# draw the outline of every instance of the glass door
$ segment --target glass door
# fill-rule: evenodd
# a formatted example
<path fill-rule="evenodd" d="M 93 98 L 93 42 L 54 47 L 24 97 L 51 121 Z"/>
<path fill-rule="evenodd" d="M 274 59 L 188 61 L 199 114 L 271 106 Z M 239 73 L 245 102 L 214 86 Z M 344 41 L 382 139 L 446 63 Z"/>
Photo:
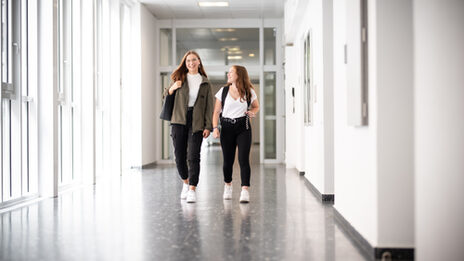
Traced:
<path fill-rule="evenodd" d="M 160 42 L 160 59 L 161 81 L 165 84 L 165 79 L 179 63 L 186 51 L 195 50 L 200 56 L 211 82 L 221 79 L 222 85 L 226 83 L 223 73 L 228 71 L 230 67 L 235 64 L 245 66 L 248 72 L 257 93 L 261 108 L 259 115 L 252 121 L 253 135 L 253 144 L 259 145 L 260 157 L 260 162 L 278 163 L 283 161 L 284 110 L 283 83 L 283 68 L 280 64 L 282 52 L 277 44 L 281 38 L 279 32 L 280 28 L 278 24 L 255 26 L 257 25 L 247 27 L 242 24 L 238 27 L 228 25 L 211 27 L 207 20 L 202 27 L 200 22 L 195 27 L 177 20 L 174 27 L 171 22 L 161 25 L 160 32 L 160 39 L 166 39 L 166 43 Z M 168 141 L 167 132 L 165 131 L 162 139 Z M 213 94 L 217 93 L 217 88 L 213 85 Z M 170 57 L 171 53 L 176 60 L 172 61 Z"/>
<path fill-rule="evenodd" d="M 162 145 L 162 160 L 174 160 L 174 153 L 172 141 L 170 134 L 170 126 L 169 122 L 163 120 L 159 120 L 161 121 Z M 167 73 L 161 73 L 161 97 L 163 97 L 163 93 L 165 88 L 168 88 L 170 83 L 170 75 Z"/>

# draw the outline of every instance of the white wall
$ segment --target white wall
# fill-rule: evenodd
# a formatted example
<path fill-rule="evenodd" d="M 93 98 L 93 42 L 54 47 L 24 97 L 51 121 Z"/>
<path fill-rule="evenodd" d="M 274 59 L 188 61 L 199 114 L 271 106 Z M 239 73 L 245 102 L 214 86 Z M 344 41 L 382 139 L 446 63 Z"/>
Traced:
<path fill-rule="evenodd" d="M 344 62 L 344 46 L 346 42 L 346 27 L 345 0 L 334 0 L 334 156 L 335 207 L 354 228 L 372 245 L 377 245 L 377 180 L 376 171 L 377 167 L 376 146 L 376 114 L 371 112 L 376 108 L 375 69 L 375 39 L 369 38 L 369 64 L 374 65 L 369 68 L 369 79 L 368 98 L 370 111 L 368 117 L 369 127 L 352 127 L 347 125 L 347 83 L 346 68 Z M 374 28 L 374 21 L 369 21 L 370 28 Z M 369 28 L 369 35 L 373 35 L 373 30 Z"/>
<path fill-rule="evenodd" d="M 354 228 L 374 247 L 413 247 L 413 218 L 413 127 L 412 88 L 413 84 L 412 71 L 412 12 L 411 1 L 391 0 L 369 1 L 368 32 L 368 69 L 369 73 L 368 86 L 368 126 L 352 127 L 347 125 L 347 83 L 346 66 L 344 62 L 344 46 L 346 42 L 346 0 L 333 0 L 333 7 L 330 2 L 319 0 L 310 0 L 304 13 L 308 14 L 295 23 L 287 16 L 285 22 L 300 25 L 294 37 L 294 47 L 289 47 L 292 51 L 286 53 L 286 66 L 291 66 L 286 77 L 286 84 L 296 84 L 302 97 L 302 82 L 298 79 L 302 78 L 303 36 L 311 27 L 313 38 L 313 77 L 316 101 L 313 108 L 314 125 L 304 127 L 304 133 L 298 133 L 303 117 L 303 100 L 297 102 L 297 115 L 286 116 L 292 120 L 287 123 L 287 130 L 293 130 L 294 137 L 288 137 L 287 153 L 304 149 L 305 177 L 323 194 L 335 194 L 335 207 Z M 291 98 L 288 94 L 286 103 L 291 105 Z M 331 20 L 333 24 L 333 36 L 331 32 Z M 287 104 L 287 112 L 291 109 Z M 288 93 L 290 86 L 286 86 Z M 298 168 L 298 159 L 295 164 Z M 296 64 L 299 68 L 293 68 Z"/>
<path fill-rule="evenodd" d="M 297 32 L 302 29 L 297 25 L 303 17 L 307 17 L 305 14 L 308 3 L 307 1 L 292 0 L 285 3 L 284 33 L 285 37 L 284 42 L 291 45 L 285 48 L 285 91 L 286 95 L 285 99 L 286 109 L 286 142 L 285 161 L 288 167 L 294 167 L 299 171 L 305 171 L 305 158 L 304 113 L 304 97 L 303 80 L 302 78 L 304 65 L 302 56 L 303 52 L 302 40 L 304 36 Z M 292 97 L 292 88 L 294 88 L 294 97 Z M 296 110 L 293 113 L 293 104 Z"/>
<path fill-rule="evenodd" d="M 156 71 L 156 67 L 158 63 L 158 58 L 156 52 L 156 46 L 159 42 L 156 37 L 157 33 L 156 30 L 157 20 L 148 10 L 144 5 L 141 5 L 140 11 L 141 31 L 141 61 L 142 107 L 142 165 L 152 163 L 157 160 L 157 146 L 161 146 L 156 141 L 156 135 L 160 130 L 160 122 L 157 108 L 160 100 L 161 100 L 159 88 L 160 83 L 157 82 Z"/>
<path fill-rule="evenodd" d="M 296 168 L 300 171 L 304 171 L 303 164 L 304 154 L 302 146 L 298 146 L 298 144 L 302 135 L 303 127 L 302 109 L 303 107 L 299 98 L 303 96 L 303 91 L 301 87 L 301 81 L 298 77 L 297 70 L 301 69 L 301 62 L 293 60 L 293 57 L 297 55 L 298 51 L 296 46 L 288 46 L 285 50 L 285 88 L 286 120 L 285 141 L 286 147 L 285 156 L 285 160 L 287 168 Z M 292 88 L 294 88 L 294 96 L 292 96 Z"/>
<path fill-rule="evenodd" d="M 304 131 L 305 141 L 304 145 L 305 153 L 305 176 L 321 193 L 326 194 L 324 190 L 324 130 L 323 107 L 323 80 L 323 51 L 322 18 L 322 1 L 317 0 L 313 1 L 309 1 L 306 12 L 308 13 L 301 22 L 298 34 L 303 38 L 309 27 L 312 31 L 312 37 L 313 73 L 313 84 L 314 92 L 311 94 L 314 95 L 313 114 L 312 112 L 313 124 L 310 126 L 305 126 Z M 303 42 L 300 42 L 301 48 L 303 50 Z"/>
<path fill-rule="evenodd" d="M 339 107 L 336 100 L 336 118 L 335 135 L 341 137 L 335 139 L 335 188 L 336 200 L 335 207 L 374 247 L 414 247 L 413 217 L 413 127 L 412 88 L 413 84 L 412 71 L 412 2 L 399 0 L 379 0 L 369 2 L 368 22 L 368 70 L 369 74 L 368 89 L 369 125 L 361 128 L 345 127 L 345 107 Z M 342 48 L 343 42 L 338 42 L 336 48 Z M 340 56 L 335 61 L 340 64 L 342 60 Z M 346 95 L 341 98 L 346 101 Z"/>
<path fill-rule="evenodd" d="M 285 28 L 289 28 L 288 24 L 293 24 L 292 31 L 285 33 L 287 41 L 293 41 L 294 47 L 287 47 L 286 58 L 286 94 L 287 113 L 287 134 L 286 161 L 289 166 L 294 166 L 301 171 L 305 171 L 305 177 L 309 179 L 322 194 L 333 194 L 333 182 L 333 81 L 332 60 L 333 62 L 332 47 L 333 42 L 332 35 L 332 1 L 325 1 L 316 0 L 312 1 L 287 2 L 286 6 L 296 6 L 304 10 L 293 11 L 292 15 L 285 18 Z M 304 38 L 311 28 L 313 57 L 313 83 L 314 87 L 313 124 L 309 126 L 304 126 L 304 94 L 302 77 L 304 66 L 303 56 L 304 50 Z M 291 96 L 291 89 L 294 85 L 296 91 L 295 95 L 296 114 L 292 113 L 293 100 Z M 301 16 L 293 13 L 302 12 L 307 15 Z M 286 15 L 290 12 L 286 11 Z"/>
<path fill-rule="evenodd" d="M 464 105 L 464 50 L 464 1 L 457 1 L 424 0 L 414 2 L 414 32 L 415 100 L 415 173 L 416 197 L 415 206 L 416 216 L 415 220 L 416 260 L 448 260 L 453 261 L 464 260 L 464 205 L 462 201 L 464 197 L 464 123 L 463 119 Z"/>

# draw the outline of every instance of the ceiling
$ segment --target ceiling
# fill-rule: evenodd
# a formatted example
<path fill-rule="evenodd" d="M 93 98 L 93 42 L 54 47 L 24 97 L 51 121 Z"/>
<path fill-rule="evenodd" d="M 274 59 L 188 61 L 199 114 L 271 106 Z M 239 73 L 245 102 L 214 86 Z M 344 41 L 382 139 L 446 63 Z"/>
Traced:
<path fill-rule="evenodd" d="M 158 19 L 217 19 L 222 18 L 226 19 L 243 18 L 283 18 L 284 0 L 211 0 L 214 1 L 229 1 L 229 7 L 198 7 L 198 0 L 140 0 L 156 17 Z"/>

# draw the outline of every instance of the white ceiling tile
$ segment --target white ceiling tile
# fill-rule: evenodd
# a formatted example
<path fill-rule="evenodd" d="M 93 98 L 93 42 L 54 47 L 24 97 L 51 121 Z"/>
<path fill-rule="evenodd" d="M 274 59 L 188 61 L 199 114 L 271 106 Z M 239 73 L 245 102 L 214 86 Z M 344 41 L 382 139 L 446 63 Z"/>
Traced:
<path fill-rule="evenodd" d="M 230 6 L 225 8 L 216 7 L 208 8 L 200 8 L 198 5 L 198 0 L 140 0 L 141 3 L 146 5 L 149 10 L 159 19 L 192 19 L 205 18 L 203 19 L 216 18 L 283 18 L 284 0 L 229 0 Z"/>

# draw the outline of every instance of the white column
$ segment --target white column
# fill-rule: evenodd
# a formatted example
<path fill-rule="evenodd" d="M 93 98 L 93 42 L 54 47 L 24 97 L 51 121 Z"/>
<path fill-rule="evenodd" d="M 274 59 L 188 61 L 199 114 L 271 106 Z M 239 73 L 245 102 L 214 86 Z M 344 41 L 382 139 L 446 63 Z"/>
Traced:
<path fill-rule="evenodd" d="M 414 92 L 415 118 L 415 222 L 416 260 L 448 260 L 453 261 L 464 260 L 464 205 L 462 201 L 464 197 L 464 123 L 463 119 L 464 107 L 464 1 L 421 0 L 414 2 L 414 44 L 415 88 Z"/>
<path fill-rule="evenodd" d="M 368 35 L 368 39 L 376 38 L 376 76 L 375 87 L 377 95 L 377 108 L 370 107 L 369 113 L 377 113 L 377 138 L 376 142 L 377 160 L 377 187 L 378 221 L 378 247 L 401 247 L 410 248 L 414 247 L 414 207 L 413 162 L 414 158 L 413 127 L 413 39 L 412 0 L 377 0 L 376 14 L 368 14 L 376 16 L 376 26 L 375 34 Z M 371 46 L 370 40 L 367 46 Z"/>
<path fill-rule="evenodd" d="M 81 30 L 81 46 L 82 50 L 81 61 L 81 120 L 82 146 L 81 158 L 82 162 L 82 176 L 84 184 L 95 184 L 95 128 L 95 87 L 94 76 L 95 78 L 94 59 L 94 5 L 93 1 L 82 1 L 81 4 L 82 15 Z"/>
<path fill-rule="evenodd" d="M 41 197 L 57 196 L 58 192 L 58 164 L 57 105 L 57 61 L 56 57 L 57 53 L 57 34 L 56 21 L 57 17 L 56 0 L 52 1 L 40 1 L 38 5 L 38 102 L 38 153 L 39 193 Z"/>

